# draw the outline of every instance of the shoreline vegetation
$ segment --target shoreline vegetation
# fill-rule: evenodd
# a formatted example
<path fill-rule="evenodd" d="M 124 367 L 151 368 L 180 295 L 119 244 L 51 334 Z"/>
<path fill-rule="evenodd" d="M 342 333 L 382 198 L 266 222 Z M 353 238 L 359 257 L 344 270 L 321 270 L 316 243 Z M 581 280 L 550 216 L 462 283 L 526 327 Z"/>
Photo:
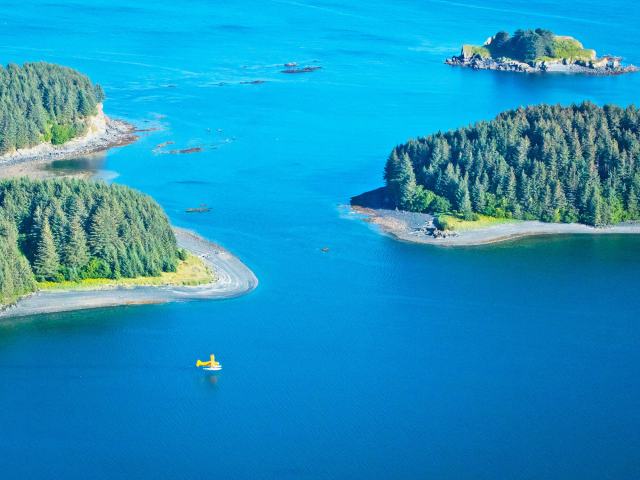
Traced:
<path fill-rule="evenodd" d="M 364 221 L 377 226 L 380 232 L 397 240 L 414 243 L 452 247 L 463 247 L 478 246 L 517 240 L 529 237 L 556 235 L 568 235 L 585 234 L 589 235 L 608 234 L 640 234 L 640 223 L 631 222 L 603 227 L 596 227 L 575 223 L 548 223 L 537 221 L 517 221 L 506 219 L 498 219 L 494 222 L 487 223 L 463 222 L 460 227 L 449 230 L 445 230 L 446 234 L 434 235 L 437 230 L 434 223 L 437 218 L 430 214 L 384 209 L 377 209 L 352 205 L 351 210 L 357 214 L 364 216 Z"/>
<path fill-rule="evenodd" d="M 512 36 L 507 32 L 501 31 L 490 37 L 481 45 L 463 45 L 460 54 L 444 60 L 447 65 L 466 67 L 476 70 L 491 70 L 527 73 L 539 73 L 550 72 L 572 74 L 605 75 L 615 75 L 636 72 L 640 69 L 633 65 L 622 65 L 622 58 L 611 55 L 597 56 L 595 50 L 584 48 L 583 44 L 573 37 L 557 35 L 550 31 L 538 28 L 534 30 L 517 30 Z"/>
<path fill-rule="evenodd" d="M 489 122 L 479 122 L 470 126 L 411 140 L 393 149 L 386 163 L 384 175 L 386 186 L 351 198 L 351 205 L 386 232 L 404 240 L 451 245 L 472 245 L 535 235 L 585 233 L 640 233 L 640 166 L 635 160 L 640 153 L 640 110 L 632 106 L 625 108 L 609 105 L 601 107 L 586 102 L 580 105 L 562 106 L 541 105 L 504 112 Z"/>
<path fill-rule="evenodd" d="M 71 139 L 60 145 L 54 145 L 48 142 L 44 142 L 35 146 L 22 149 L 0 155 L 0 178 L 9 178 L 23 176 L 41 175 L 43 167 L 57 160 L 71 159 L 107 150 L 114 147 L 124 146 L 135 142 L 138 138 L 135 126 L 122 120 L 112 119 L 103 113 L 102 103 L 97 105 L 98 113 L 87 119 L 87 132 L 81 136 Z"/>
<path fill-rule="evenodd" d="M 190 230 L 173 227 L 179 248 L 185 249 L 191 256 L 193 264 L 201 271 L 197 274 L 198 285 L 187 285 L 180 283 L 162 283 L 162 277 L 143 277 L 128 279 L 129 284 L 110 283 L 108 279 L 102 279 L 96 287 L 81 284 L 72 288 L 46 288 L 22 298 L 15 304 L 0 310 L 0 320 L 36 315 L 90 309 L 124 306 L 158 304 L 196 300 L 236 298 L 250 292 L 258 286 L 258 280 L 254 273 L 240 260 L 224 248 L 199 236 Z M 148 285 L 149 281 L 158 281 L 158 285 Z M 204 277 L 201 270 L 204 266 L 206 273 Z"/>
<path fill-rule="evenodd" d="M 143 286 L 196 286 L 214 282 L 216 278 L 212 270 L 205 264 L 201 258 L 187 251 L 184 260 L 180 260 L 174 272 L 162 272 L 157 276 L 126 278 L 92 278 L 74 281 L 68 280 L 59 282 L 45 281 L 37 283 L 38 291 L 63 290 L 96 290 L 118 288 L 127 288 Z"/>

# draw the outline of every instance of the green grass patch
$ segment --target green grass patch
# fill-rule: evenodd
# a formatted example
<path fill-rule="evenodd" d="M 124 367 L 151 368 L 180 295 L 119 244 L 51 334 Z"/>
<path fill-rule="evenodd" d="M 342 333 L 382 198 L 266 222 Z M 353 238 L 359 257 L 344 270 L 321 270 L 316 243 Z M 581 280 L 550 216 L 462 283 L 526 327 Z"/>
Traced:
<path fill-rule="evenodd" d="M 463 53 L 466 57 L 470 57 L 476 54 L 481 56 L 483 58 L 487 58 L 491 57 L 490 51 L 486 48 L 482 46 L 470 45 L 463 45 Z"/>
<path fill-rule="evenodd" d="M 464 220 L 463 218 L 453 215 L 441 215 L 440 217 L 445 223 L 448 230 L 459 231 L 466 231 L 480 229 L 500 224 L 517 222 L 517 220 L 506 218 L 498 218 L 479 214 L 477 220 Z"/>
<path fill-rule="evenodd" d="M 68 125 L 54 124 L 51 129 L 51 143 L 54 145 L 62 145 L 76 136 L 76 132 L 72 125 Z"/>
<path fill-rule="evenodd" d="M 553 46 L 554 56 L 552 57 L 546 56 L 537 58 L 536 61 L 556 61 L 564 59 L 573 60 L 583 60 L 587 61 L 595 59 L 596 53 L 594 49 L 585 49 L 581 42 L 571 37 L 561 36 L 556 36 L 553 41 Z"/>
<path fill-rule="evenodd" d="M 117 279 L 99 278 L 86 279 L 76 282 L 72 281 L 54 282 L 38 282 L 38 288 L 42 290 L 67 290 L 71 289 L 92 290 L 117 287 L 156 286 L 194 286 L 209 283 L 215 280 L 215 275 L 199 257 L 189 254 L 184 261 L 180 261 L 176 272 L 163 272 L 160 276 L 150 277 L 124 278 Z"/>

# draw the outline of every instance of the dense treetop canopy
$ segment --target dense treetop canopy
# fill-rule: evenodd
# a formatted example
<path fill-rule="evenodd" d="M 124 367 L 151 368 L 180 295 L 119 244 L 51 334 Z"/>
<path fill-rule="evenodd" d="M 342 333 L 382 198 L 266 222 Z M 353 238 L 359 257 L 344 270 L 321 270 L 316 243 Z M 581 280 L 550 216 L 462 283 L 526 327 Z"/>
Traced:
<path fill-rule="evenodd" d="M 396 207 L 407 210 L 443 213 L 451 210 L 471 219 L 477 213 L 501 217 L 524 219 L 537 219 L 548 222 L 580 222 L 592 225 L 612 224 L 627 220 L 640 220 L 640 112 L 636 107 L 598 106 L 587 102 L 566 107 L 558 105 L 542 105 L 503 112 L 493 120 L 480 122 L 471 126 L 412 140 L 393 149 L 385 168 L 387 191 Z"/>
<path fill-rule="evenodd" d="M 6 68 L 0 67 L 0 154 L 46 142 L 60 144 L 85 132 L 87 125 L 86 118 L 97 113 L 97 105 L 104 100 L 103 90 L 99 85 L 95 85 L 84 75 L 70 68 L 42 62 L 26 63 L 21 66 L 10 63 Z"/>
<path fill-rule="evenodd" d="M 552 57 L 555 56 L 553 41 L 555 36 L 551 31 L 542 29 L 534 30 L 517 30 L 512 37 L 506 32 L 499 32 L 495 35 L 494 39 L 488 47 L 494 57 L 499 57 L 503 56 L 525 62 L 529 62 L 541 57 L 546 56 Z"/>
<path fill-rule="evenodd" d="M 35 280 L 42 281 L 78 280 L 86 278 L 107 278 L 155 276 L 164 271 L 175 271 L 182 253 L 177 247 L 175 237 L 166 216 L 158 204 L 151 198 L 127 187 L 79 180 L 54 180 L 36 181 L 24 179 L 0 180 L 0 304 L 6 303 L 35 288 Z"/>

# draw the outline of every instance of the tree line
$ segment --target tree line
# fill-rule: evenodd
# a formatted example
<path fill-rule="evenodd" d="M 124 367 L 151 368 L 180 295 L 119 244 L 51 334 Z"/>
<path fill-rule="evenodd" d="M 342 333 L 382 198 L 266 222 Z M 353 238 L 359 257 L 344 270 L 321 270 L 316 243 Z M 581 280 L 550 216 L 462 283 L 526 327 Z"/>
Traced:
<path fill-rule="evenodd" d="M 470 126 L 411 140 L 393 149 L 385 167 L 386 190 L 394 205 L 400 209 L 434 213 L 455 212 L 471 220 L 479 213 L 491 216 L 550 222 L 579 222 L 591 225 L 606 225 L 628 220 L 640 220 L 640 111 L 632 105 L 626 108 L 610 105 L 602 107 L 586 102 L 566 107 L 558 105 L 541 105 L 502 112 L 494 120 L 479 122 Z"/>
<path fill-rule="evenodd" d="M 97 105 L 104 100 L 104 93 L 101 87 L 92 83 L 88 77 L 70 68 L 42 62 L 21 65 L 10 64 L 5 67 L 0 66 L 0 154 L 46 142 L 61 144 L 76 136 L 83 134 L 87 127 L 87 117 L 97 113 Z"/>
<path fill-rule="evenodd" d="M 36 281 L 48 281 L 79 280 L 87 278 L 108 278 L 156 276 L 163 272 L 176 270 L 179 260 L 185 257 L 185 252 L 177 247 L 176 240 L 165 213 L 153 199 L 127 187 L 72 179 L 61 179 L 38 181 L 23 179 L 0 180 L 0 305 L 36 289 Z"/>

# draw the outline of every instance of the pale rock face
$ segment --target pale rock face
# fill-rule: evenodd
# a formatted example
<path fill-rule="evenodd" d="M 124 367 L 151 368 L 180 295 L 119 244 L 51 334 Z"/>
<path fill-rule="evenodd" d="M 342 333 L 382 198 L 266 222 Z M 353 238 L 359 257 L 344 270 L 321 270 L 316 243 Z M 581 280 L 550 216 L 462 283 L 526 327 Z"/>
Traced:
<path fill-rule="evenodd" d="M 104 114 L 103 105 L 98 103 L 96 115 L 87 118 L 87 130 L 84 135 L 72 139 L 61 145 L 53 145 L 49 143 L 42 143 L 33 147 L 21 149 L 0 155 L 0 165 L 3 170 L 0 174 L 0 178 L 8 171 L 8 167 L 24 163 L 48 162 L 59 159 L 75 157 L 107 149 L 113 146 L 125 145 L 134 141 L 138 138 L 134 133 L 135 127 L 128 123 L 118 120 L 111 119 Z"/>
<path fill-rule="evenodd" d="M 97 106 L 97 114 L 89 118 L 88 123 L 88 133 L 93 134 L 105 131 L 107 126 L 107 118 L 103 111 L 103 104 L 99 103 Z"/>

